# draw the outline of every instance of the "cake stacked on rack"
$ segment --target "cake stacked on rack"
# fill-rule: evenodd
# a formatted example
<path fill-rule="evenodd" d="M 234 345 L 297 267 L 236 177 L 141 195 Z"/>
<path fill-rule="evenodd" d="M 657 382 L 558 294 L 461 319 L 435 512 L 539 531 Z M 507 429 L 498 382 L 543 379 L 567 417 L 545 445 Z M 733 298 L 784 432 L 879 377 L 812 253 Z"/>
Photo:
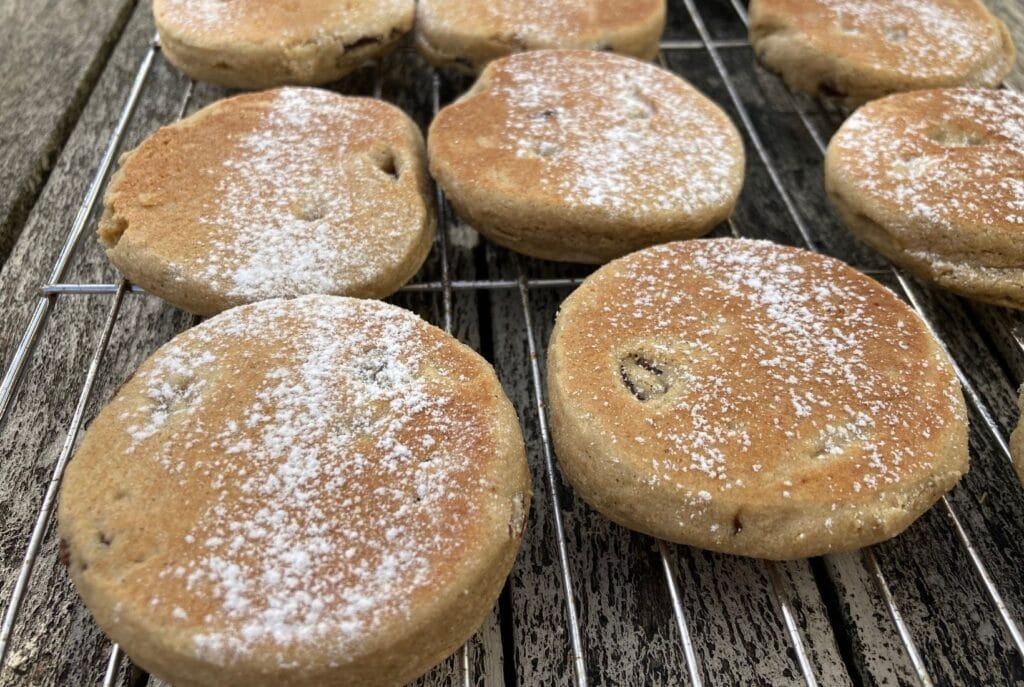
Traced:
<path fill-rule="evenodd" d="M 386 297 L 417 273 L 433 243 L 436 221 L 421 132 L 405 113 L 388 103 L 310 88 L 287 87 L 224 99 L 156 132 L 123 158 L 105 197 L 99 235 L 113 264 L 135 283 L 185 310 L 213 318 L 175 338 L 143 364 L 92 423 L 68 469 L 58 508 L 62 549 L 76 586 L 98 622 L 141 667 L 177 685 L 400 685 L 421 675 L 464 643 L 492 609 L 517 553 L 529 509 L 531 488 L 518 419 L 489 364 L 454 338 L 395 305 L 338 296 Z M 299 6 L 159 0 L 154 7 L 167 57 L 195 77 L 242 87 L 329 81 L 386 49 L 411 23 L 412 3 L 309 3 Z"/>
<path fill-rule="evenodd" d="M 1024 304 L 1024 97 L 1014 92 L 979 89 L 937 89 L 893 95 L 867 104 L 851 116 L 833 137 L 826 156 L 825 175 L 826 190 L 839 216 L 855 235 L 894 262 L 924 280 L 973 299 L 1020 309 Z"/>
<path fill-rule="evenodd" d="M 895 4 L 878 0 L 752 0 L 750 7 L 750 39 L 760 64 L 779 74 L 792 89 L 828 97 L 839 97 L 854 105 L 879 97 L 855 112 L 839 129 L 826 150 L 825 187 L 838 215 L 854 234 L 893 262 L 928 283 L 979 301 L 1019 309 L 1024 307 L 1024 135 L 1024 98 L 1010 90 L 994 91 L 1014 67 L 1016 52 L 1007 25 L 992 15 L 980 0 L 915 0 Z M 1021 438 L 1024 429 L 1018 427 L 1011 444 L 1023 482 Z"/>
<path fill-rule="evenodd" d="M 955 484 L 968 467 L 966 408 L 952 364 L 927 327 L 909 307 L 876 281 L 831 258 L 766 242 L 729 239 L 669 243 L 634 253 L 598 269 L 562 304 L 548 352 L 548 390 L 555 447 L 566 477 L 591 505 L 618 523 L 660 538 L 728 553 L 775 559 L 791 559 L 862 547 L 897 535 Z"/>

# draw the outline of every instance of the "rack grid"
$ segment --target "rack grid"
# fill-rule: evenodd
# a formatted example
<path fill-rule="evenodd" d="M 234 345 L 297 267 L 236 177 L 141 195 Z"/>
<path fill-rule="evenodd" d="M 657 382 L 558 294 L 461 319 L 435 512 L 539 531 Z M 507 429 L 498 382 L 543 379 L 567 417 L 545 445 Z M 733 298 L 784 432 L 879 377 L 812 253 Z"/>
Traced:
<path fill-rule="evenodd" d="M 549 556 L 548 574 L 557 574 L 561 608 L 542 618 L 555 624 L 542 646 L 555 657 L 550 670 L 527 673 L 529 642 L 519 643 L 528 614 L 514 600 L 543 573 L 513 573 L 494 620 L 452 658 L 423 680 L 423 684 L 491 685 L 538 684 L 547 675 L 580 686 L 624 683 L 622 676 L 633 675 L 633 684 L 718 684 L 736 679 L 715 658 L 721 646 L 702 644 L 707 608 L 692 604 L 693 567 L 724 565 L 719 557 L 638 535 L 618 533 L 594 545 L 619 573 L 607 578 L 622 581 L 633 564 L 612 547 L 626 536 L 634 549 L 648 547 L 651 557 L 643 585 L 658 578 L 663 589 L 652 604 L 663 605 L 672 636 L 661 626 L 649 636 L 666 642 L 670 654 L 655 673 L 635 673 L 644 663 L 620 651 L 621 673 L 595 645 L 602 634 L 587 591 L 601 575 L 580 562 L 579 531 L 585 510 L 567 490 L 558 472 L 545 412 L 543 342 L 558 299 L 580 283 L 589 269 L 521 258 L 490 244 L 456 248 L 455 229 L 464 232 L 437 188 L 439 231 L 427 268 L 396 297 L 421 298 L 418 309 L 449 333 L 461 332 L 456 298 L 470 298 L 494 341 L 477 344 L 497 365 L 504 384 L 521 388 L 515 399 L 530 439 L 531 467 L 540 490 L 535 494 L 534 517 L 542 513 L 551 538 L 530 544 Z M 880 551 L 881 545 L 852 554 L 799 563 L 747 562 L 770 600 L 769 626 L 774 625 L 783 653 L 778 672 L 738 669 L 751 683 L 832 684 L 953 684 L 984 674 L 987 684 L 1024 684 L 1023 581 L 1006 577 L 1024 546 L 1024 499 L 1016 499 L 1017 530 L 989 538 L 989 530 L 1000 524 L 984 513 L 968 519 L 965 511 L 987 487 L 982 482 L 963 498 L 944 496 L 930 515 L 931 528 L 913 533 L 916 540 L 942 529 L 954 558 L 968 568 L 933 571 L 945 580 L 914 579 L 895 561 L 907 548 Z M 972 465 L 983 465 L 982 481 L 1010 474 L 1006 433 L 990 403 L 990 388 L 971 370 L 977 361 L 962 342 L 947 340 L 952 323 L 941 316 L 952 309 L 971 320 L 971 305 L 934 292 L 873 256 L 861 262 L 851 258 L 871 255 L 846 238 L 812 229 L 792 181 L 748 95 L 751 83 L 776 96 L 783 109 L 818 153 L 817 173 L 829 134 L 846 112 L 833 105 L 788 93 L 774 77 L 753 66 L 746 39 L 714 37 L 695 0 L 668 3 L 676 21 L 687 22 L 696 37 L 665 39 L 658 63 L 695 82 L 733 116 L 744 136 L 749 160 L 778 211 L 763 222 L 789 225 L 790 229 L 767 236 L 846 259 L 894 289 L 918 312 L 951 354 L 972 414 Z M 58 298 L 109 296 L 109 307 L 62 444 L 45 484 L 40 509 L 22 547 L 23 559 L 4 606 L 0 636 L 0 685 L 6 657 L 16 643 L 19 614 L 46 538 L 52 536 L 52 517 L 64 469 L 75 447 L 125 299 L 152 297 L 124 280 L 114 283 L 65 283 L 85 232 L 92 226 L 102 192 L 161 52 L 155 36 L 140 62 L 116 124 L 50 274 L 39 290 L 32 313 L 0 383 L 0 424 L 10 415 L 40 337 L 47 327 L 69 326 L 53 317 Z M 940 626 L 922 633 L 919 603 L 909 618 L 900 592 L 910 585 L 927 586 L 934 595 L 962 589 L 952 579 L 970 579 L 965 588 L 976 596 L 964 608 L 989 610 L 986 618 L 964 617 L 954 632 Z M 465 79 L 422 69 L 413 88 L 422 90 L 431 116 L 466 84 Z M 970 674 L 963 672 L 970 655 L 940 656 L 943 644 L 969 635 L 985 628 L 984 646 L 1003 663 L 973 666 Z M 96 673 L 104 685 L 159 683 L 132 667 L 115 644 Z M 495 324 L 503 318 L 512 322 L 523 356 L 507 355 L 496 341 L 505 330 Z M 748 217 L 734 217 L 716 230 L 716 235 L 758 235 Z M 731 10 L 736 34 L 748 19 L 740 0 L 703 4 Z M 368 93 L 382 97 L 387 60 L 372 67 Z M 196 83 L 188 81 L 180 97 L 177 119 L 194 105 Z M 1014 325 L 1000 333 L 1024 353 L 1024 338 Z M 885 620 L 864 621 L 857 606 L 884 611 Z M 455 268 L 455 249 L 475 263 Z M 633 619 L 606 621 L 613 628 L 629 627 Z M 499 646 L 498 663 L 480 657 Z M 999 385 L 1016 387 L 1005 371 Z M 898 639 L 896 650 L 886 644 L 883 635 Z M 701 71 L 684 67 L 703 61 Z M 612 631 L 609 643 L 624 641 Z"/>

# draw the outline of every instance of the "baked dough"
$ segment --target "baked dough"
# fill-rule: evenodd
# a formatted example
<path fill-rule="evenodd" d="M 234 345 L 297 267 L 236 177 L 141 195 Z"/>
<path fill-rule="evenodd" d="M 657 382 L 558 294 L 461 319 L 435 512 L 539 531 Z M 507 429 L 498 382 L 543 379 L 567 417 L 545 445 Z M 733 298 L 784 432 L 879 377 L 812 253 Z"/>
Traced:
<path fill-rule="evenodd" d="M 529 255 L 555 260 L 600 263 L 650 244 L 702 235 L 730 216 L 742 186 L 745 159 L 742 142 L 732 122 L 719 107 L 682 79 L 653 65 L 609 53 L 572 50 L 545 50 L 517 54 L 491 63 L 468 94 L 439 113 L 430 127 L 428 149 L 431 171 L 462 218 L 498 244 Z"/>
<path fill-rule="evenodd" d="M 153 13 L 163 52 L 170 62 L 190 77 L 233 88 L 260 89 L 283 85 L 318 85 L 339 79 L 367 61 L 389 52 L 412 27 L 415 15 L 415 0 L 303 0 L 296 2 L 257 0 L 153 0 Z"/>
<path fill-rule="evenodd" d="M 624 526 L 668 540 L 722 552 L 773 559 L 790 559 L 858 548 L 897 535 L 955 484 L 968 467 L 967 414 L 952 365 L 923 322 L 889 290 L 835 259 L 766 242 L 732 239 L 674 242 L 644 250 L 612 262 L 595 272 L 561 305 L 548 350 L 548 390 L 554 447 L 566 478 L 591 506 Z"/>
<path fill-rule="evenodd" d="M 769 69 L 780 74 L 791 88 L 813 94 L 845 97 L 854 104 L 895 92 L 927 88 L 961 86 L 996 87 L 1014 65 L 1015 51 L 1010 34 L 1004 23 L 992 15 L 979 0 L 750 0 L 750 41 L 759 61 Z"/>
<path fill-rule="evenodd" d="M 496 600 L 515 557 L 529 505 L 531 487 L 517 417 L 489 364 L 469 348 L 407 311 L 382 302 L 309 295 L 295 300 L 271 300 L 230 310 L 176 337 L 147 360 L 92 422 L 67 470 L 59 505 L 59 534 L 72 579 L 101 628 L 146 670 L 179 687 L 343 686 L 364 687 L 406 684 L 456 649 L 481 623 Z"/>
<path fill-rule="evenodd" d="M 431 249 L 435 220 L 422 137 L 416 124 L 399 109 L 382 101 L 344 96 L 313 88 L 285 88 L 233 97 L 213 104 L 179 122 L 161 129 L 123 157 L 106 193 L 99 234 L 111 261 L 133 282 L 189 312 L 207 316 L 240 304 L 273 297 L 320 293 L 382 298 L 395 291 L 416 273 Z"/>
<path fill-rule="evenodd" d="M 656 56 L 666 19 L 666 0 L 492 0 L 488 2 L 467 2 L 463 0 L 418 0 L 415 35 L 418 49 L 430 62 L 438 66 L 453 66 L 462 70 L 477 73 L 491 60 L 517 52 L 546 48 L 575 48 L 605 50 L 649 60 Z"/>
<path fill-rule="evenodd" d="M 965 296 L 1000 305 L 1024 309 L 1024 96 L 1013 92 L 982 89 L 939 89 L 890 96 L 865 105 L 846 121 L 832 139 L 826 155 L 826 189 L 834 207 L 851 231 L 886 257 L 925 280 Z"/>

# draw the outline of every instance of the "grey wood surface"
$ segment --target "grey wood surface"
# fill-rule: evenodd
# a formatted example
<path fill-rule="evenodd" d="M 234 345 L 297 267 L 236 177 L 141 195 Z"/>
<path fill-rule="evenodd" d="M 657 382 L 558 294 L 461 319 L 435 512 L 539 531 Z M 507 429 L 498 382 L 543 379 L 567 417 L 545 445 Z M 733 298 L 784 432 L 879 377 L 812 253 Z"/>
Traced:
<path fill-rule="evenodd" d="M 993 425 L 972 409 L 972 471 L 949 497 L 901 536 L 871 551 L 935 684 L 1024 685 L 1023 665 L 950 518 L 954 512 L 1017 622 L 1024 621 L 1024 586 L 1019 563 L 1024 557 L 1024 496 L 998 443 L 1016 423 L 1015 386 L 1024 379 L 1023 322 L 1017 313 L 982 306 L 914 284 L 913 294 L 963 367 Z M 812 672 L 821 685 L 910 685 L 918 682 L 875 575 L 862 551 L 776 565 L 670 545 L 668 552 L 697 659 L 697 670 L 707 684 L 797 685 L 806 683 L 781 604 L 790 612 Z M 9 226 L 24 227 L 0 273 L 0 357 L 8 360 L 85 191 L 153 31 L 147 5 L 122 2 L 111 2 L 75 26 L 92 26 L 90 37 L 47 24 L 66 3 L 49 2 L 34 15 L 41 32 L 31 44 L 67 41 L 80 69 L 60 73 L 54 82 L 80 84 L 64 105 L 41 106 L 17 150 L 45 150 L 23 179 L 54 162 L 48 178 L 20 201 L 22 175 L 1 156 L 0 245 Z M 536 493 L 522 551 L 495 611 L 468 645 L 471 685 L 561 685 L 573 682 L 573 662 L 556 536 L 519 291 L 456 291 L 452 310 L 456 335 L 492 360 L 523 424 Z M 749 47 L 720 47 L 723 75 L 703 49 L 666 50 L 663 63 L 705 91 L 741 122 L 725 84 L 734 84 L 765 153 L 761 157 L 747 131 L 747 181 L 732 223 L 716 230 L 801 245 L 803 238 L 771 175 L 775 174 L 799 219 L 820 249 L 868 271 L 897 290 L 885 261 L 851 237 L 831 211 L 821 185 L 821 152 L 796 111 L 803 111 L 817 136 L 826 140 L 846 115 L 837 105 L 790 95 L 778 79 L 754 65 Z M 583 659 L 592 685 L 686 685 L 688 669 L 658 549 L 652 539 L 620 528 L 589 509 L 556 474 L 555 479 L 583 644 Z M 60 296 L 0 436 L 0 600 L 7 601 L 111 299 L 107 296 Z M 80 603 L 57 559 L 51 523 L 0 676 L 0 686 L 98 684 L 111 648 Z M 121 310 L 85 416 L 91 418 L 118 385 L 154 349 L 193 320 L 150 296 L 130 295 Z M 488 244 L 450 215 L 448 256 L 453 279 L 516 279 L 520 266 L 530 277 L 585 276 L 592 268 L 521 259 Z M 382 76 L 382 94 L 426 126 L 431 116 L 431 71 L 409 52 L 398 52 L 377 69 L 369 66 L 334 87 L 345 93 L 372 94 L 376 75 Z M 189 83 L 158 57 L 126 139 L 128 148 L 176 116 Z M 89 228 L 65 281 L 108 284 L 117 280 Z M 735 43 L 746 35 L 731 0 L 704 0 L 695 4 L 712 38 Z M 569 290 L 537 288 L 527 294 L 541 359 L 558 305 Z M 443 300 L 436 294 L 399 294 L 391 300 L 441 325 Z M 671 2 L 666 40 L 697 41 L 700 35 L 681 2 Z M 1024 8 L 1014 0 L 994 0 L 990 4 L 1024 45 Z M 418 681 L 423 686 L 463 684 L 458 654 Z M 115 684 L 160 684 L 124 660 Z M 190 111 L 227 94 L 224 90 L 199 84 L 188 106 Z M 416 280 L 441 279 L 439 245 Z M 441 80 L 443 102 L 456 97 L 469 82 L 446 77 Z M 21 205 L 34 202 L 26 221 L 11 221 Z M 1007 85 L 1024 87 L 1024 70 L 1019 65 Z M 5 138 L 3 154 L 20 164 L 32 156 L 11 153 Z M 23 115 L 0 110 L 0 126 Z M 43 69 L 26 56 L 26 72 Z M 0 41 L 12 32 L 0 24 Z"/>
<path fill-rule="evenodd" d="M 3 546 L 0 569 L 3 598 L 7 600 L 54 461 L 64 439 L 72 411 L 111 299 L 100 296 L 59 300 L 1 435 L 0 452 L 5 477 L 0 483 L 0 501 L 7 510 L 0 522 Z M 140 14 L 129 24 L 73 132 L 42 195 L 8 261 L 0 272 L 2 320 L 13 324 L 0 332 L 0 348 L 6 361 L 33 304 L 34 292 L 50 269 L 122 105 L 126 90 L 152 34 L 152 24 Z M 52 528 L 46 539 L 24 603 L 0 684 L 95 684 L 101 676 L 110 645 L 94 627 L 57 560 Z M 191 318 L 166 307 L 154 299 L 132 298 L 125 303 L 87 415 L 91 417 L 122 380 L 125 371 L 137 365 L 162 341 L 189 325 Z M 157 65 L 146 97 L 128 137 L 134 143 L 150 131 L 149 122 L 173 117 L 186 81 L 165 66 Z M 73 273 L 112 280 L 115 275 L 87 238 Z"/>
<path fill-rule="evenodd" d="M 0 265 L 7 256 L 62 146 L 75 122 L 135 4 L 133 0 L 48 0 L 8 0 L 0 4 L 0 190 Z"/>

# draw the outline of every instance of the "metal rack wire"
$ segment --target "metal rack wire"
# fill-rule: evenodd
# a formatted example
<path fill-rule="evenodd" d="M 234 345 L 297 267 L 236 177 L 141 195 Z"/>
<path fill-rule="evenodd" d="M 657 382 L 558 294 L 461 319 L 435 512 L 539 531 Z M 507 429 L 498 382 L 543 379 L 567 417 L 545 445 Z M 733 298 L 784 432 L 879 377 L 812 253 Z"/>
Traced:
<path fill-rule="evenodd" d="M 53 466 L 10 598 L 6 598 L 0 633 L 0 666 L 10 646 L 13 630 L 52 516 L 63 473 L 80 433 L 86 409 L 124 300 L 144 293 L 127 282 L 77 284 L 64 282 L 76 247 L 95 214 L 98 201 L 160 50 L 158 38 L 153 39 L 140 63 L 111 136 L 49 276 L 39 290 L 34 309 L 0 383 L 0 423 L 8 415 L 36 345 L 60 297 L 89 294 L 111 295 L 109 309 L 59 454 Z M 531 298 L 534 291 L 571 288 L 582 280 L 574 277 L 532 278 L 521 260 L 514 258 L 515 279 L 453 280 L 450 267 L 451 215 L 441 191 L 436 189 L 440 231 L 435 249 L 440 267 L 440 280 L 408 284 L 402 292 L 441 294 L 441 326 L 451 334 L 454 323 L 454 293 L 503 291 L 518 295 L 530 368 L 530 394 L 540 435 L 544 470 L 545 500 L 553 522 L 560 583 L 565 609 L 567 642 L 576 687 L 591 685 L 577 600 L 578 586 L 572 571 L 557 470 L 546 414 L 540 340 L 535 323 Z M 817 251 L 820 247 L 801 216 L 740 95 L 739 89 L 718 50 L 748 45 L 744 40 L 714 40 L 694 0 L 681 2 L 700 39 L 663 41 L 662 51 L 705 50 L 725 88 L 747 138 L 806 247 Z M 697 687 L 716 681 L 700 663 L 681 589 L 686 580 L 677 563 L 673 544 L 657 541 L 655 545 L 687 674 L 678 677 Z M 766 561 L 763 565 L 780 623 L 789 642 L 793 666 L 808 687 L 819 683 L 807 646 L 809 639 L 794 607 L 794 583 L 782 566 Z M 1024 634 L 949 498 L 943 498 L 940 506 L 959 546 L 964 550 L 1016 652 L 1024 657 Z M 919 685 L 933 685 L 933 679 L 872 547 L 861 551 L 861 565 L 875 585 Z M 982 421 L 982 430 L 994 443 L 1003 458 L 1010 459 L 1007 441 L 986 402 L 957 361 L 953 361 L 969 402 Z M 917 285 L 900 272 L 891 270 L 901 292 L 937 335 L 938 329 L 930 319 Z M 457 657 L 453 682 L 468 687 L 477 683 L 465 646 Z M 117 684 L 124 655 L 113 645 L 104 669 L 103 686 Z M 794 98 L 790 97 L 794 110 L 821 153 L 825 151 L 825 138 Z M 441 77 L 434 72 L 430 84 L 432 113 L 441 108 Z M 181 97 L 177 118 L 185 114 L 193 97 L 194 83 L 190 82 Z M 747 15 L 740 0 L 729 0 L 738 18 L 746 25 Z M 375 95 L 381 95 L 381 71 L 377 69 L 373 87 Z M 736 225 L 729 221 L 729 232 L 739 235 Z M 1014 334 L 1015 340 L 1024 351 L 1024 340 Z"/>

